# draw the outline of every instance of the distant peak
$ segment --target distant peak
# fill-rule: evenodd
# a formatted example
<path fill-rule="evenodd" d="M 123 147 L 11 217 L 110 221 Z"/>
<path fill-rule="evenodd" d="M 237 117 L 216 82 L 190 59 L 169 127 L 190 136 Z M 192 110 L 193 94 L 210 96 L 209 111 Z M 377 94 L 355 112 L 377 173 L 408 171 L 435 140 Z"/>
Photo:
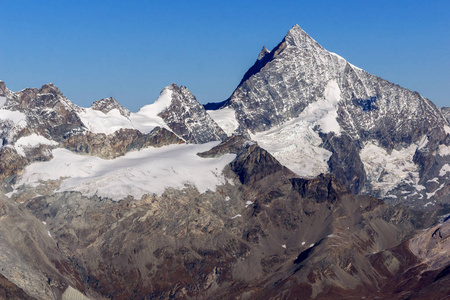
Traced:
<path fill-rule="evenodd" d="M 47 93 L 56 94 L 61 94 L 60 90 L 52 83 L 46 83 L 48 84 L 44 84 L 39 90 L 39 93 L 43 94 Z"/>
<path fill-rule="evenodd" d="M 306 44 L 317 43 L 314 39 L 309 36 L 299 25 L 294 25 L 288 32 L 285 37 L 284 40 L 288 45 L 291 45 L 299 47 L 299 46 L 303 46 Z"/>
<path fill-rule="evenodd" d="M 270 53 L 270 52 L 264 45 L 261 51 L 258 56 L 257 60 L 259 60 L 263 59 L 266 55 Z"/>
<path fill-rule="evenodd" d="M 105 98 L 94 102 L 91 106 L 92 109 L 96 110 L 101 111 L 106 114 L 112 110 L 115 109 L 119 110 L 119 111 L 123 116 L 127 117 L 130 115 L 130 111 L 119 104 L 119 103 L 115 98 L 111 97 L 107 98 Z"/>

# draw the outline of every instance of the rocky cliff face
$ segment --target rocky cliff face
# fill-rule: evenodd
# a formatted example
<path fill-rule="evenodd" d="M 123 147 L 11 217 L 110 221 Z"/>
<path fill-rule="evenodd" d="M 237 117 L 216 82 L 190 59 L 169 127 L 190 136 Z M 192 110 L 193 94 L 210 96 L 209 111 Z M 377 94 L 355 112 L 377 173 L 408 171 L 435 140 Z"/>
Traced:
<path fill-rule="evenodd" d="M 175 83 L 166 88 L 172 92 L 172 99 L 170 105 L 158 115 L 166 122 L 170 129 L 189 143 L 204 143 L 212 141 L 224 140 L 227 136 L 226 134 L 207 113 L 203 107 L 186 87 L 178 87 Z"/>
<path fill-rule="evenodd" d="M 449 123 L 450 123 L 450 107 L 443 107 L 442 106 L 441 111 L 446 118 Z"/>
<path fill-rule="evenodd" d="M 62 182 L 47 182 L 24 194 L 0 198 L 9 210 L 26 212 L 37 233 L 30 233 L 32 237 L 40 236 L 41 264 L 53 263 L 55 267 L 41 276 L 42 265 L 25 264 L 30 275 L 21 281 L 16 277 L 11 260 L 3 261 L 3 268 L 11 281 L 30 295 L 37 296 L 31 285 L 51 283 L 42 291 L 48 295 L 61 295 L 74 288 L 94 299 L 111 297 L 124 298 L 209 298 L 224 299 L 232 297 L 240 299 L 255 298 L 277 299 L 285 293 L 299 299 L 338 297 L 349 297 L 355 295 L 387 295 L 393 291 L 392 278 L 412 276 L 407 272 L 413 260 L 413 266 L 426 263 L 428 256 L 410 251 L 408 260 L 402 257 L 406 241 L 416 227 L 423 228 L 431 225 L 432 215 L 417 215 L 408 209 L 391 207 L 374 198 L 363 196 L 355 196 L 331 175 L 322 175 L 314 179 L 302 179 L 283 166 L 265 150 L 244 138 L 236 136 L 200 155 L 204 157 L 216 157 L 228 152 L 237 153 L 237 158 L 224 169 L 229 181 L 215 190 L 200 194 L 196 188 L 188 185 L 182 190 L 168 189 L 161 196 L 149 195 L 138 201 L 127 199 L 117 202 L 72 192 L 58 193 L 52 192 Z M 434 242 L 422 249 L 432 254 L 433 261 L 445 261 L 446 254 L 439 251 L 446 245 Z M 435 280 L 448 280 L 442 269 L 445 263 L 432 271 Z M 418 291 L 410 287 L 391 297 L 398 299 Z M 449 290 L 442 286 L 439 293 L 429 289 L 421 290 L 427 298 Z M 27 252 L 19 252 L 13 261 L 22 261 Z M 31 244 L 22 240 L 27 237 L 16 235 L 16 243 Z"/>
<path fill-rule="evenodd" d="M 272 51 L 263 49 L 254 65 L 249 69 L 232 95 L 223 105 L 234 110 L 239 127 L 236 132 L 247 134 L 267 146 L 270 152 L 302 176 L 315 176 L 318 170 L 330 172 L 338 178 L 354 193 L 363 193 L 384 198 L 392 203 L 425 204 L 429 202 L 440 205 L 449 201 L 435 196 L 442 184 L 447 187 L 448 177 L 440 175 L 450 161 L 448 154 L 450 127 L 442 112 L 430 101 L 419 94 L 382 79 L 354 66 L 341 57 L 325 50 L 296 24 Z M 331 152 L 326 166 L 317 167 L 320 162 L 314 162 L 314 156 L 307 152 L 318 152 L 320 147 Z M 306 159 L 317 166 L 310 168 L 310 173 L 300 170 Z M 301 141 L 291 139 L 301 130 L 312 136 L 307 138 L 304 133 Z M 286 151 L 276 146 L 278 142 L 291 150 Z M 265 138 L 276 135 L 278 141 L 274 142 Z M 319 146 L 315 141 L 320 135 L 323 143 Z M 431 181 L 439 182 L 439 186 L 429 185 Z"/>
<path fill-rule="evenodd" d="M 279 45 L 269 52 L 265 47 L 228 101 L 205 106 L 216 111 L 208 113 L 187 88 L 173 84 L 165 88 L 155 102 L 134 113 L 121 106 L 114 98 L 101 99 L 88 108 L 81 108 L 70 102 L 53 84 L 13 93 L 0 80 L 0 181 L 0 296 L 36 299 L 212 299 L 319 299 L 344 298 L 439 299 L 449 294 L 449 263 L 450 130 L 445 109 L 440 110 L 422 96 L 367 73 L 324 49 L 298 26 L 294 26 Z"/>

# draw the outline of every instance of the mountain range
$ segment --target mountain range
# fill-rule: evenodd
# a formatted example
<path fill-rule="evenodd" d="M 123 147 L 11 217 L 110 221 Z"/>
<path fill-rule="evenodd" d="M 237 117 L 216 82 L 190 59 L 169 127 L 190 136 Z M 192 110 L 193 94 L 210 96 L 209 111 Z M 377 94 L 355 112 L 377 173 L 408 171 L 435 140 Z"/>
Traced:
<path fill-rule="evenodd" d="M 443 298 L 450 293 L 450 108 L 439 108 L 421 95 L 364 71 L 324 48 L 296 24 L 271 52 L 264 47 L 229 98 L 222 102 L 202 105 L 186 87 L 173 84 L 163 89 L 155 102 L 132 113 L 113 98 L 100 99 L 87 108 L 80 107 L 67 99 L 53 83 L 12 93 L 0 80 L 0 181 L 0 298 L 11 299 L 262 299 L 356 299 L 367 298 L 422 299 Z"/>

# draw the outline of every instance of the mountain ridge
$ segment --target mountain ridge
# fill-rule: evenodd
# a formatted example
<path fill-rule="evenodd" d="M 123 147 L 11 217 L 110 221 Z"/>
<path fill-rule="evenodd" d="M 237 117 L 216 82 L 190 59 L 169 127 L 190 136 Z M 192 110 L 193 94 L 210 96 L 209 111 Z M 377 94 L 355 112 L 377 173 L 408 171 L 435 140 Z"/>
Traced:
<path fill-rule="evenodd" d="M 420 95 L 361 70 L 338 55 L 327 51 L 296 24 L 271 52 L 264 48 L 228 101 L 202 106 L 186 87 L 172 84 L 162 90 L 157 100 L 132 113 L 111 97 L 98 100 L 88 109 L 74 105 L 53 83 L 13 93 L 0 80 L 0 180 L 0 241 L 1 254 L 0 290 L 41 299 L 59 299 L 72 296 L 96 299 L 116 298 L 245 299 L 254 298 L 285 299 L 388 297 L 393 299 L 442 297 L 450 292 L 448 239 L 450 206 L 450 130 L 445 109 L 439 109 Z"/>

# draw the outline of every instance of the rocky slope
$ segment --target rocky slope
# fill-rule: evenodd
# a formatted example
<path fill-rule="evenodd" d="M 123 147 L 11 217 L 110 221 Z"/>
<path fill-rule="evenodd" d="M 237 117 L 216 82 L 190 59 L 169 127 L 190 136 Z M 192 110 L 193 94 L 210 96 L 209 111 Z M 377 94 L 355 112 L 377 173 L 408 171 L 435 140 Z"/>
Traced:
<path fill-rule="evenodd" d="M 264 48 L 254 65 L 247 72 L 239 85 L 228 100 L 215 107 L 209 103 L 208 108 L 222 110 L 228 109 L 234 111 L 234 117 L 239 125 L 235 132 L 247 135 L 256 140 L 282 162 L 301 176 L 312 177 L 324 172 L 332 173 L 353 192 L 377 196 L 393 203 L 405 203 L 425 208 L 431 205 L 444 205 L 450 200 L 443 191 L 448 189 L 447 167 L 450 162 L 449 151 L 450 125 L 439 108 L 419 94 L 382 79 L 354 66 L 341 57 L 326 50 L 296 24 L 271 52 Z M 304 160 L 312 162 L 306 165 Z"/>
<path fill-rule="evenodd" d="M 43 182 L 34 189 L 10 198 L 2 197 L 2 202 L 9 210 L 24 211 L 16 217 L 28 217 L 34 231 L 22 221 L 8 217 L 9 228 L 21 228 L 26 235 L 19 235 L 8 229 L 9 237 L 14 236 L 16 243 L 28 246 L 14 256 L 14 266 L 4 259 L 3 271 L 18 267 L 17 262 L 24 262 L 28 275 L 20 280 L 12 270 L 3 274 L 30 295 L 39 298 L 57 298 L 69 289 L 76 289 L 91 298 L 140 299 L 182 298 L 255 299 L 263 297 L 267 299 L 323 299 L 331 296 L 345 298 L 355 295 L 385 295 L 393 293 L 393 299 L 401 299 L 407 292 L 397 293 L 390 284 L 392 278 L 412 276 L 406 271 L 418 264 L 422 270 L 429 263 L 435 280 L 448 280 L 442 268 L 447 265 L 448 253 L 441 250 L 446 248 L 446 223 L 422 233 L 410 242 L 410 251 L 405 241 L 417 227 L 422 228 L 432 225 L 433 215 L 417 214 L 406 208 L 388 206 L 381 201 L 367 196 L 355 196 L 330 175 L 322 175 L 314 179 L 302 179 L 283 166 L 265 150 L 242 137 L 236 136 L 202 154 L 204 158 L 217 157 L 232 152 L 238 157 L 223 170 L 230 180 L 213 191 L 200 194 L 194 186 L 186 186 L 183 190 L 167 189 L 161 196 L 147 195 L 139 201 L 128 199 L 117 202 L 72 192 L 54 193 L 54 188 L 62 182 L 55 181 Z M 43 256 L 38 265 L 32 264 L 27 253 L 36 251 L 35 246 Z M 420 290 L 426 297 L 449 291 L 442 286 L 439 293 L 431 289 Z M 439 237 L 421 248 L 422 240 L 430 240 L 432 230 Z M 33 285 L 52 283 L 39 289 L 45 294 L 37 294 Z M 408 251 L 409 259 L 398 256 L 401 251 Z M 38 244 L 30 248 L 29 236 Z M 1 243 L 5 247 L 18 248 L 8 243 Z M 5 211 L 7 216 L 13 215 L 11 211 Z M 419 291 L 411 288 L 410 293 Z"/>
<path fill-rule="evenodd" d="M 272 52 L 264 48 L 228 101 L 202 107 L 188 89 L 173 84 L 163 89 L 157 100 L 133 114 L 112 98 L 101 99 L 86 109 L 71 103 L 53 84 L 11 93 L 0 80 L 0 181 L 0 298 L 43 299 L 346 299 L 374 298 L 409 299 L 440 299 L 450 294 L 449 216 L 450 131 L 445 109 L 440 110 L 420 95 L 367 73 L 324 49 L 298 26 L 294 26 Z"/>

